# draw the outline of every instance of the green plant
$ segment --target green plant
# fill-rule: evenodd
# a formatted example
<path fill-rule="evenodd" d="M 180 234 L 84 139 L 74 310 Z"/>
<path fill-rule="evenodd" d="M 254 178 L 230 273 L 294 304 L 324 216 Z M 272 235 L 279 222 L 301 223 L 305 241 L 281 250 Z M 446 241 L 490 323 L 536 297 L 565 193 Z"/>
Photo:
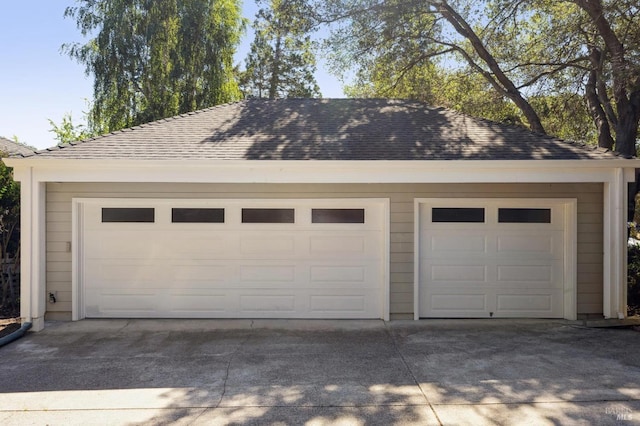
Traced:
<path fill-rule="evenodd" d="M 628 280 L 627 285 L 628 295 L 627 300 L 629 315 L 640 314 L 640 245 L 631 245 L 628 249 Z"/>

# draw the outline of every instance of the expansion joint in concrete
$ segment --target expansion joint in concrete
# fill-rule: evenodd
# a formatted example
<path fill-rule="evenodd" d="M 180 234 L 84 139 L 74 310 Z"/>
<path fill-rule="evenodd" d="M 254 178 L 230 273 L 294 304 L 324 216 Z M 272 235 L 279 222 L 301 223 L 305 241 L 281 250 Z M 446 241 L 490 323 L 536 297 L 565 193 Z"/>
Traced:
<path fill-rule="evenodd" d="M 388 322 L 384 322 L 385 327 L 385 331 L 389 337 L 392 343 L 395 350 L 403 364 L 405 368 L 411 376 L 415 384 L 418 388 L 421 394 L 429 408 L 438 422 L 439 425 L 442 426 L 443 424 L 436 411 L 434 407 L 429 400 L 420 383 L 413 371 L 410 367 L 401 351 L 400 350 L 395 338 L 388 325 Z"/>

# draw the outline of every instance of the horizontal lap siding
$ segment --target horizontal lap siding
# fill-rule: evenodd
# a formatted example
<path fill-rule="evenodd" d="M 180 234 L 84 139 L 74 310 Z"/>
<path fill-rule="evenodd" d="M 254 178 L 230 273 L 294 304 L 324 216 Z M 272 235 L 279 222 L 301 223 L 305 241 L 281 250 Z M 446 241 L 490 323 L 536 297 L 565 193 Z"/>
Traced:
<path fill-rule="evenodd" d="M 71 254 L 67 251 L 71 236 L 71 198 L 317 198 L 390 198 L 390 311 L 393 318 L 407 318 L 413 316 L 413 290 L 414 198 L 578 198 L 578 314 L 597 314 L 602 312 L 602 234 L 603 184 L 343 184 L 216 184 L 68 183 L 48 183 L 47 188 L 47 291 L 57 293 L 57 304 L 48 303 L 48 319 L 71 319 Z"/>

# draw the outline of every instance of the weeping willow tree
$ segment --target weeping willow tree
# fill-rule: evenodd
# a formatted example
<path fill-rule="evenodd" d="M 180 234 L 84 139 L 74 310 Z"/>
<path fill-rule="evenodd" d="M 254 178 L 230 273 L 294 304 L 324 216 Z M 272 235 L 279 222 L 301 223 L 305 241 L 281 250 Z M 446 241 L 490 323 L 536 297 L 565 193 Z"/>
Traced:
<path fill-rule="evenodd" d="M 89 39 L 86 43 L 64 44 L 62 50 L 85 66 L 86 73 L 94 78 L 92 104 L 87 116 L 90 133 L 104 133 L 238 99 L 241 95 L 233 72 L 233 56 L 244 30 L 245 22 L 241 15 L 241 6 L 239 0 L 78 0 L 76 6 L 66 8 L 65 17 L 74 18 L 82 35 Z"/>

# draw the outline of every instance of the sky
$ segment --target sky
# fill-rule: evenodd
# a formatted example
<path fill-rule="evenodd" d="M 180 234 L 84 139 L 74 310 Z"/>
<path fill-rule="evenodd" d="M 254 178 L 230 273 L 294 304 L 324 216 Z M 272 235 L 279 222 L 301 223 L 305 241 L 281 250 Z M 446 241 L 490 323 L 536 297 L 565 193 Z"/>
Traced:
<path fill-rule="evenodd" d="M 59 51 L 62 44 L 84 41 L 73 19 L 63 17 L 65 7 L 75 5 L 74 0 L 7 0 L 2 2 L 2 22 L 0 26 L 0 135 L 10 139 L 17 135 L 19 141 L 40 149 L 56 145 L 49 120 L 59 124 L 66 113 L 71 113 L 75 124 L 83 123 L 83 116 L 92 95 L 92 78 L 85 75 L 84 66 Z M 344 97 L 341 84 L 337 78 L 329 74 L 323 66 L 322 59 L 318 57 L 319 66 L 316 76 L 323 97 L 330 98 Z M 253 35 L 248 31 L 236 55 L 236 63 L 243 63 Z M 257 8 L 252 0 L 244 0 L 243 15 L 252 22 Z"/>

